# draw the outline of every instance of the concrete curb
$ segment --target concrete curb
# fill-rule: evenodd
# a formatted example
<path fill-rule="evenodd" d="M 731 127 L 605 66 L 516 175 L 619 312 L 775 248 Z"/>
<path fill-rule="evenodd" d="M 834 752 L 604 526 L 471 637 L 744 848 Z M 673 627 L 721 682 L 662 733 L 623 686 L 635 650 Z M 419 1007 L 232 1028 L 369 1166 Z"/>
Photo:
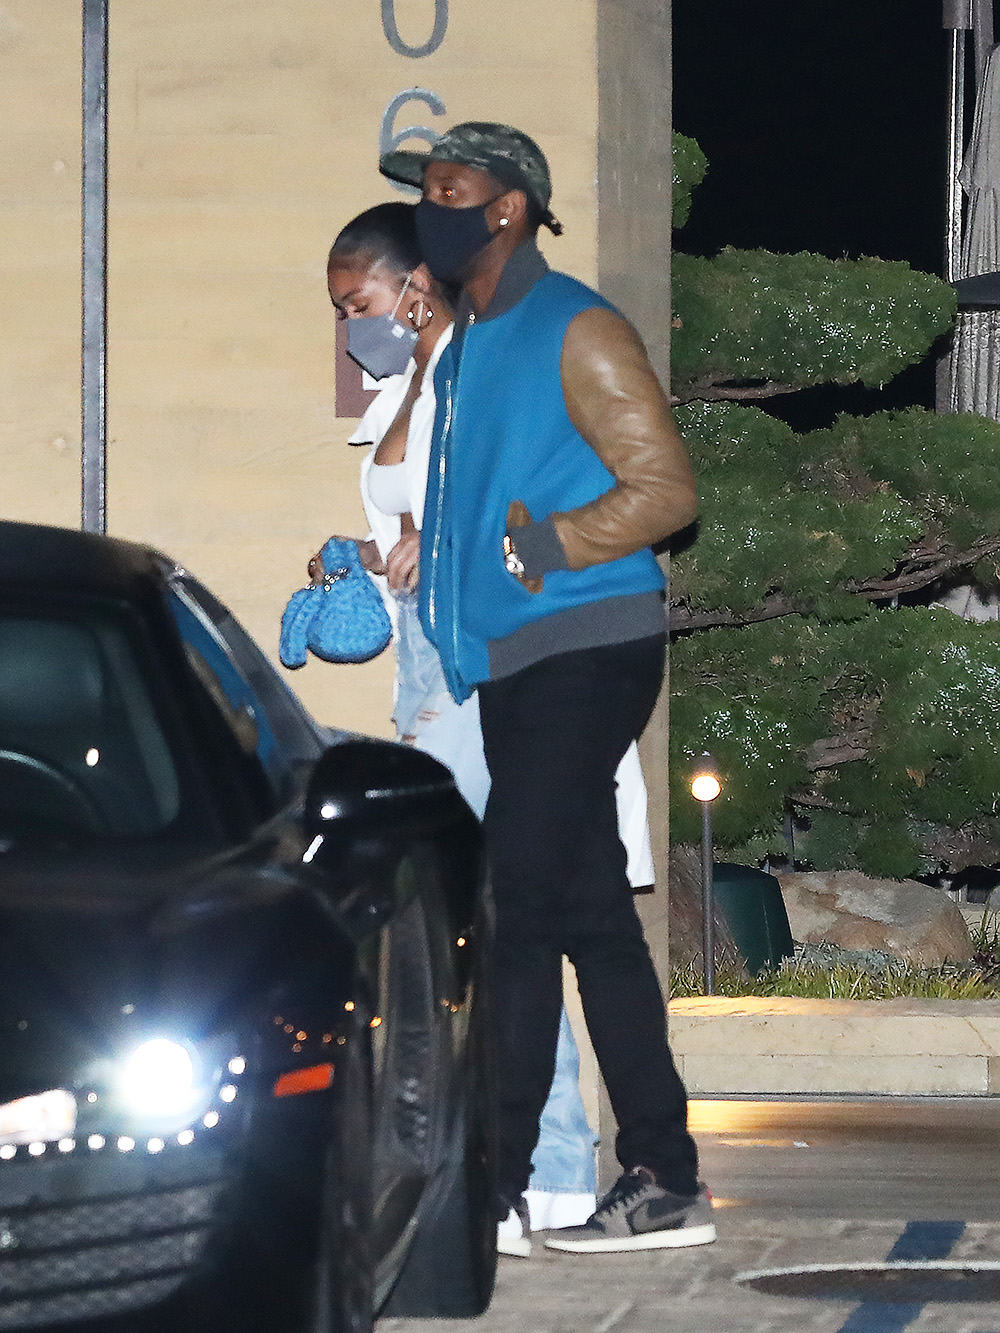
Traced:
<path fill-rule="evenodd" d="M 908 999 L 864 1001 L 758 997 L 696 997 L 672 1000 L 668 1005 L 670 1045 L 689 1095 L 736 1094 L 994 1095 L 1000 1093 L 1000 1001 L 960 1001 Z"/>

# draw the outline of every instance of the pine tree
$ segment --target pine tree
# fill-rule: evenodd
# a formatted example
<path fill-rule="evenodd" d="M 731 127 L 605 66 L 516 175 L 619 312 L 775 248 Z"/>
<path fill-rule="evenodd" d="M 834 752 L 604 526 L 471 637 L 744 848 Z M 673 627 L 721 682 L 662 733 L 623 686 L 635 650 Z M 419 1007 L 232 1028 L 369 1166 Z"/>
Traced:
<path fill-rule="evenodd" d="M 919 408 L 838 418 L 831 428 L 799 434 L 752 402 L 825 382 L 879 386 L 922 357 L 953 324 L 956 301 L 952 287 L 903 263 L 726 249 L 714 258 L 674 255 L 673 387 L 677 416 L 697 471 L 702 504 L 698 538 L 674 556 L 671 581 L 672 835 L 676 843 L 698 841 L 699 811 L 685 793 L 695 755 L 712 752 L 727 782 L 714 814 L 717 841 L 736 859 L 751 862 L 786 851 L 783 830 L 790 812 L 797 817 L 796 853 L 819 868 L 853 868 L 899 878 L 945 863 L 952 866 L 1000 861 L 1000 622 L 977 624 L 919 603 L 950 577 L 996 579 L 1000 537 L 1000 424 L 971 414 L 939 416 Z M 675 136 L 674 222 L 682 227 L 706 162 L 694 141 Z"/>

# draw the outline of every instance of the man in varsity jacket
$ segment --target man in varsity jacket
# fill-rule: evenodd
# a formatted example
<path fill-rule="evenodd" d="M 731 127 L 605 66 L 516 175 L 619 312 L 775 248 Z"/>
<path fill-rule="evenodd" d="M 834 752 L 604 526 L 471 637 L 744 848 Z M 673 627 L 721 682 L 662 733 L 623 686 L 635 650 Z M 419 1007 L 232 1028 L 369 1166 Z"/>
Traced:
<path fill-rule="evenodd" d="M 420 608 L 425 630 L 438 648 L 450 688 L 459 701 L 477 689 L 492 788 L 484 824 L 496 911 L 494 952 L 501 1118 L 499 1246 L 508 1252 L 528 1254 L 531 1244 L 522 1196 L 554 1067 L 564 954 L 575 966 L 587 1024 L 619 1127 L 616 1148 L 624 1173 L 585 1225 L 549 1234 L 548 1247 L 574 1252 L 652 1249 L 708 1243 L 715 1238 L 710 1197 L 698 1179 L 696 1148 L 686 1129 L 686 1098 L 667 1046 L 662 996 L 628 887 L 615 810 L 614 773 L 623 755 L 649 719 L 662 682 L 666 636 L 664 578 L 650 547 L 693 521 L 697 502 L 690 465 L 660 385 L 635 330 L 597 291 L 550 269 L 535 243 L 539 226 L 562 231 L 551 211 L 548 162 L 533 139 L 509 126 L 472 121 L 452 128 L 426 153 L 392 151 L 381 162 L 383 174 L 423 189 L 415 220 L 425 259 L 437 279 L 462 284 L 456 330 L 435 374 L 437 406 L 420 554 Z"/>

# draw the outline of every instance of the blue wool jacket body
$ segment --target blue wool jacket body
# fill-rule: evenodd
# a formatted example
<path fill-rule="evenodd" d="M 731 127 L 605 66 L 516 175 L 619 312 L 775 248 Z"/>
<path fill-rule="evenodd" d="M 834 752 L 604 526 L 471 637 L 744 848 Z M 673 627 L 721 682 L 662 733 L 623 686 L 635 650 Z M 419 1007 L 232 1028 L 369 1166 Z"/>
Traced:
<path fill-rule="evenodd" d="M 558 569 L 545 573 L 543 590 L 532 594 L 505 568 L 503 546 L 510 503 L 522 500 L 535 522 L 588 503 L 612 488 L 616 480 L 569 419 L 562 390 L 561 361 L 564 336 L 574 316 L 592 307 L 613 308 L 596 292 L 565 274 L 547 271 L 518 303 L 504 313 L 471 326 L 443 352 L 435 376 L 436 412 L 421 538 L 420 617 L 426 634 L 437 647 L 450 691 L 459 702 L 491 675 L 491 651 L 529 632 L 533 623 L 589 603 L 663 590 L 664 577 L 650 549 L 578 571 Z"/>

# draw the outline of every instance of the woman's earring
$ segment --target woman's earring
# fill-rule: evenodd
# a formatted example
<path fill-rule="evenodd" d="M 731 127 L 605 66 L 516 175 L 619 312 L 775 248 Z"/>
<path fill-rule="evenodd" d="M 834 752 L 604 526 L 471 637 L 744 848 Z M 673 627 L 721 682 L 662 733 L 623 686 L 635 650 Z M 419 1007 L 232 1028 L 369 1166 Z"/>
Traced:
<path fill-rule="evenodd" d="M 506 227 L 510 220 L 506 217 L 501 217 L 499 220 L 499 227 Z"/>

